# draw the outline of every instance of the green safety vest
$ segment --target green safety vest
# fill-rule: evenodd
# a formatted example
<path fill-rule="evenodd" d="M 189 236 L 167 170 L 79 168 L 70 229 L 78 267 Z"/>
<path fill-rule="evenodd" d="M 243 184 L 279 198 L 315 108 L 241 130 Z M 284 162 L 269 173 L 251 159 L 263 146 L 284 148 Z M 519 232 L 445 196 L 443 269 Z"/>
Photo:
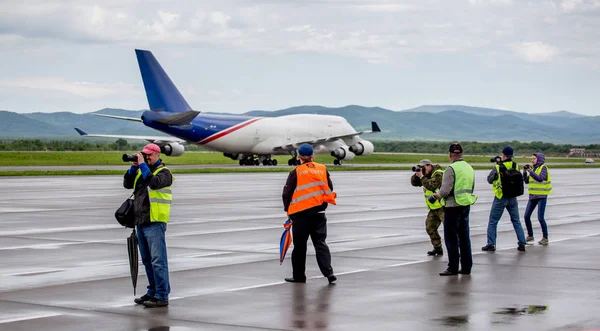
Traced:
<path fill-rule="evenodd" d="M 148 185 L 148 193 L 150 204 L 150 218 L 151 222 L 160 222 L 167 223 L 170 215 L 171 204 L 172 200 L 172 194 L 170 186 L 155 190 L 151 189 Z M 137 180 L 142 176 L 141 170 L 138 169 L 136 177 L 134 181 L 134 191 L 136 186 Z M 155 176 L 162 170 L 167 168 L 163 166 L 156 169 L 153 173 Z"/>
<path fill-rule="evenodd" d="M 445 203 L 443 199 L 439 200 L 434 203 L 433 204 L 428 201 L 428 198 L 435 193 L 439 192 L 439 188 L 434 192 L 431 191 L 423 187 L 424 194 L 427 207 L 431 210 L 435 210 L 443 207 Z M 443 170 L 437 169 L 432 173 L 431 177 L 433 177 L 438 172 L 443 174 Z"/>
<path fill-rule="evenodd" d="M 455 177 L 454 184 L 454 195 L 456 203 L 461 206 L 469 206 L 474 204 L 477 200 L 477 196 L 473 195 L 473 191 L 475 178 L 473 169 L 467 162 L 463 161 L 456 161 L 449 166 L 454 170 Z"/>
<path fill-rule="evenodd" d="M 500 172 L 500 167 L 497 163 L 495 166 L 497 174 L 497 178 L 492 184 L 492 188 L 495 195 L 497 199 L 502 199 L 503 196 L 501 179 Z M 503 162 L 503 163 L 506 168 L 507 169 L 511 169 L 513 165 L 513 161 L 505 161 L 507 162 Z M 519 168 L 517 164 L 515 170 L 519 170 Z"/>
<path fill-rule="evenodd" d="M 552 193 L 552 189 L 551 178 L 548 168 L 546 165 L 543 164 L 537 168 L 535 172 L 538 176 L 540 175 L 543 167 L 546 167 L 547 175 L 547 180 L 540 182 L 535 181 L 531 176 L 528 185 L 528 190 L 529 194 L 536 195 L 548 195 Z"/>

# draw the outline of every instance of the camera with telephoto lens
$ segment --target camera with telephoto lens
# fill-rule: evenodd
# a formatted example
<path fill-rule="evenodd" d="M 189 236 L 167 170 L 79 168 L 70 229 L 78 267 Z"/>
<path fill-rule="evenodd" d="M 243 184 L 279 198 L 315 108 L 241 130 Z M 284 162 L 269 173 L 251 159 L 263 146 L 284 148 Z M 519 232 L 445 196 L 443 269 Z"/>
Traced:
<path fill-rule="evenodd" d="M 415 172 L 423 171 L 424 168 L 422 166 L 418 165 L 412 167 L 412 171 Z"/>
<path fill-rule="evenodd" d="M 526 170 L 529 170 L 531 167 L 531 165 L 527 164 L 526 164 L 522 167 Z"/>
<path fill-rule="evenodd" d="M 123 162 L 137 162 L 138 160 L 138 158 L 136 154 L 130 154 L 132 155 L 127 154 L 123 154 L 122 157 Z M 138 152 L 142 154 L 145 162 L 147 162 L 147 156 L 145 153 L 141 152 Z"/>
<path fill-rule="evenodd" d="M 492 157 L 490 160 L 491 163 L 501 163 L 502 161 L 501 157 L 499 156 L 494 156 L 496 157 Z"/>

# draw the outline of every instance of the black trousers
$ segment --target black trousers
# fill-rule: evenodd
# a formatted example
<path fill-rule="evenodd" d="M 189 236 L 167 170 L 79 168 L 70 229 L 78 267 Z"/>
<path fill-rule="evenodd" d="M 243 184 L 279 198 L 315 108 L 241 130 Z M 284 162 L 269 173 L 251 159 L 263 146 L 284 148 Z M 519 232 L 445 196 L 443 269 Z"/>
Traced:
<path fill-rule="evenodd" d="M 326 243 L 327 232 L 326 221 L 327 220 L 324 212 L 320 213 L 314 213 L 302 214 L 292 218 L 293 222 L 292 230 L 293 242 L 292 262 L 293 278 L 297 280 L 306 280 L 305 270 L 307 246 L 308 237 L 310 237 L 316 252 L 316 259 L 321 272 L 326 277 L 333 275 L 333 270 L 331 266 L 331 256 L 329 248 Z"/>
<path fill-rule="evenodd" d="M 459 258 L 463 272 L 470 272 L 473 264 L 470 238 L 469 221 L 470 206 L 460 206 L 456 207 L 446 207 L 444 217 L 444 238 L 449 261 L 448 266 L 448 270 L 455 272 L 459 271 Z"/>

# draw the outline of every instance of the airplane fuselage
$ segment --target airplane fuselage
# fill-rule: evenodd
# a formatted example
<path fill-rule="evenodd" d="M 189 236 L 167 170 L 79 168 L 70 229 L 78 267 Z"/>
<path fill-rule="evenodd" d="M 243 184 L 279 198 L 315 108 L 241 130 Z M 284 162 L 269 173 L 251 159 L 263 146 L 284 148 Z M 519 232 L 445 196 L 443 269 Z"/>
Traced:
<path fill-rule="evenodd" d="M 145 125 L 155 129 L 188 141 L 193 141 L 208 148 L 226 153 L 249 153 L 261 155 L 288 154 L 285 150 L 275 151 L 275 148 L 299 141 L 306 141 L 334 136 L 356 133 L 355 129 L 343 117 L 328 115 L 301 114 L 272 117 L 255 117 L 228 115 L 200 114 L 188 126 L 170 126 L 153 120 L 160 118 L 160 113 L 147 111 L 142 118 Z M 316 148 L 316 153 L 326 153 L 330 150 Z M 355 139 L 350 139 L 349 144 Z"/>

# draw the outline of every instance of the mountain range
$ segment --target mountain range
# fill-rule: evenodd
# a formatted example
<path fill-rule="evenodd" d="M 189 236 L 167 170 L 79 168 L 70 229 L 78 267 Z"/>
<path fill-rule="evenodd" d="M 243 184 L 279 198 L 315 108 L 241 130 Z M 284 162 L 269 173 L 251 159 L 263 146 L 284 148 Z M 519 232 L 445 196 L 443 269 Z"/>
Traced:
<path fill-rule="evenodd" d="M 366 107 L 355 105 L 349 105 L 344 107 L 334 108 L 319 106 L 300 106 L 275 111 L 255 110 L 247 112 L 241 115 L 269 117 L 303 113 L 337 115 L 345 118 L 358 130 L 369 130 L 371 121 L 376 121 L 383 132 L 368 137 L 369 139 L 380 140 L 478 141 L 483 142 L 510 141 L 520 141 L 525 142 L 536 141 L 565 144 L 595 144 L 600 142 L 600 116 L 585 116 L 566 111 L 532 114 L 497 109 L 454 105 L 427 105 L 401 111 L 397 111 L 376 107 Z M 92 113 L 79 114 L 68 112 L 44 113 L 17 113 L 6 111 L 0 111 L 0 138 L 31 138 L 72 139 L 78 136 L 73 127 L 79 127 L 91 133 L 142 135 L 163 135 L 139 123 L 99 117 L 91 114 L 96 113 L 139 118 L 144 110 L 103 109 Z"/>

